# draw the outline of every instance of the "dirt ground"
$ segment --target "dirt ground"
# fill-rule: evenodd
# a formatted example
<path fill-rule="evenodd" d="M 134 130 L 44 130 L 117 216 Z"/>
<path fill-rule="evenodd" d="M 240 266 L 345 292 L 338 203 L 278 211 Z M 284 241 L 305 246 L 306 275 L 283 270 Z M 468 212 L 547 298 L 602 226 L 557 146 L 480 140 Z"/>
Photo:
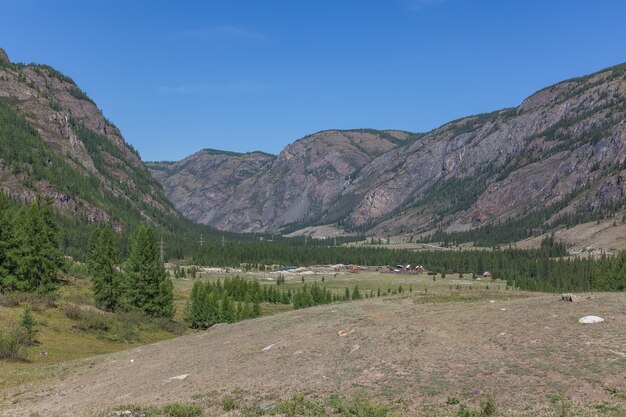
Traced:
<path fill-rule="evenodd" d="M 590 252 L 597 255 L 604 253 L 615 253 L 626 249 L 626 224 L 622 224 L 622 216 L 616 216 L 615 218 L 594 222 L 583 223 L 570 228 L 557 230 L 554 234 L 556 239 L 565 243 L 572 254 L 584 254 Z M 522 249 L 535 248 L 539 247 L 542 239 L 549 235 L 545 234 L 538 237 L 523 240 L 516 243 L 515 246 Z"/>
<path fill-rule="evenodd" d="M 297 393 L 322 396 L 337 393 L 348 396 L 363 395 L 383 401 L 400 402 L 410 411 L 439 410 L 446 414 L 446 399 L 452 396 L 472 406 L 487 398 L 492 398 L 502 412 L 550 410 L 555 398 L 566 400 L 575 406 L 590 407 L 600 403 L 626 405 L 626 294 L 592 294 L 590 299 L 573 304 L 560 301 L 558 296 L 549 295 L 512 299 L 479 297 L 472 301 L 437 303 L 423 303 L 419 295 L 376 299 L 310 308 L 218 327 L 207 331 L 126 351 L 60 365 L 54 378 L 0 392 L 0 415 L 15 417 L 38 413 L 42 416 L 85 415 L 120 404 L 160 405 L 172 402 L 202 401 L 204 393 L 220 396 L 236 391 L 250 393 L 256 398 L 282 398 Z M 606 319 L 602 324 L 580 325 L 577 319 L 586 315 L 599 315 Z M 352 328 L 354 332 L 344 337 L 338 336 L 338 330 Z"/>

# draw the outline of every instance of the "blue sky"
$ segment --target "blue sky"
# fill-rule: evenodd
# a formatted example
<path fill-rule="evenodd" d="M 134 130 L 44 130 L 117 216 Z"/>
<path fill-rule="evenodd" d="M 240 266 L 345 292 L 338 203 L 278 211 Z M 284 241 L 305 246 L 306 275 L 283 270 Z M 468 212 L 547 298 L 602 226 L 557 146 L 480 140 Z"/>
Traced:
<path fill-rule="evenodd" d="M 205 147 L 241 151 L 260 150 L 277 153 L 287 144 L 307 134 L 330 128 L 370 128 L 427 131 L 457 117 L 515 106 L 528 95 L 549 84 L 626 61 L 626 0 L 385 0 L 175 1 L 145 0 L 0 0 L 0 44 L 14 61 L 47 63 L 74 78 L 147 160 L 176 160 Z"/>

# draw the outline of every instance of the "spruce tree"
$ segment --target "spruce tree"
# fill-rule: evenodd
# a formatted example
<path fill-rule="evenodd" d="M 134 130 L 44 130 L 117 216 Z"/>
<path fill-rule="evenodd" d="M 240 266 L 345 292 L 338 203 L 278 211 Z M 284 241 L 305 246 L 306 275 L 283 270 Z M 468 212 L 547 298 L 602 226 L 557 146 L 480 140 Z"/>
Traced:
<path fill-rule="evenodd" d="M 95 303 L 100 308 L 109 311 L 114 311 L 120 306 L 123 290 L 122 285 L 123 283 L 121 274 L 116 267 L 120 261 L 120 254 L 116 235 L 111 227 L 107 226 L 95 230 L 92 235 L 89 252 L 88 267 L 92 282 L 92 287 Z"/>
<path fill-rule="evenodd" d="M 260 317 L 261 315 L 261 306 L 259 302 L 257 301 L 255 301 L 252 306 L 252 312 L 251 317 L 253 318 Z"/>
<path fill-rule="evenodd" d="M 353 289 L 352 295 L 351 298 L 353 300 L 360 300 L 362 297 L 358 287 L 358 285 L 356 285 Z"/>
<path fill-rule="evenodd" d="M 11 274 L 13 269 L 13 266 L 9 254 L 14 246 L 13 225 L 13 221 L 9 207 L 9 203 L 8 199 L 4 194 L 0 192 L 0 292 L 10 289 L 15 285 L 14 279 Z"/>
<path fill-rule="evenodd" d="M 26 307 L 23 312 L 20 322 L 20 327 L 24 333 L 24 343 L 30 345 L 35 343 L 35 336 L 37 332 L 36 325 L 37 324 L 31 312 L 30 308 Z"/>
<path fill-rule="evenodd" d="M 203 301 L 200 297 L 204 286 L 202 282 L 196 281 L 193 286 L 191 293 L 187 301 L 185 312 L 185 318 L 190 328 L 198 328 L 202 326 L 203 317 L 202 319 L 201 309 Z"/>
<path fill-rule="evenodd" d="M 221 307 L 220 316 L 221 320 L 227 323 L 232 323 L 236 321 L 234 316 L 235 312 L 233 307 L 232 300 L 225 292 L 222 297 L 221 303 Z"/>
<path fill-rule="evenodd" d="M 131 237 L 129 256 L 125 266 L 126 274 L 126 284 L 127 290 L 125 296 L 128 307 L 132 309 L 137 309 L 153 317 L 170 318 L 174 315 L 173 294 L 173 285 L 166 272 L 163 264 L 160 260 L 154 235 L 150 228 L 144 225 L 139 225 Z"/>
<path fill-rule="evenodd" d="M 47 293 L 53 291 L 58 286 L 58 272 L 63 265 L 64 261 L 58 242 L 58 231 L 53 219 L 52 209 L 49 201 L 38 200 L 35 204 L 24 207 L 19 211 L 14 223 L 14 238 L 13 247 L 7 252 L 13 267 L 13 278 L 9 284 L 13 289 L 32 292 Z"/>

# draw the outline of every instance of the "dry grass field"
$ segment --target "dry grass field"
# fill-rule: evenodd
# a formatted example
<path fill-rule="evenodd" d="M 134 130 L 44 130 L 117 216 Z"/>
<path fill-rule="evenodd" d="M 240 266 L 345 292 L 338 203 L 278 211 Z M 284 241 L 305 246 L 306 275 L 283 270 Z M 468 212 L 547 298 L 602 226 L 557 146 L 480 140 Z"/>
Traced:
<path fill-rule="evenodd" d="M 329 410 L 323 406 L 338 395 L 344 398 L 363 398 L 379 407 L 364 415 L 458 415 L 460 403 L 475 411 L 481 403 L 492 399 L 501 415 L 591 415 L 626 416 L 626 294 L 593 294 L 579 303 L 564 303 L 555 295 L 528 294 L 516 291 L 477 290 L 444 292 L 431 291 L 309 308 L 223 326 L 183 337 L 125 351 L 72 362 L 58 368 L 57 373 L 43 380 L 4 390 L 0 399 L 2 416 L 52 416 L 109 415 L 116 410 L 130 410 L 140 406 L 163 406 L 170 403 L 184 403 L 208 415 L 325 415 Z M 604 317 L 606 322 L 592 325 L 578 324 L 579 317 L 592 314 Z M 342 328 L 355 330 L 343 338 L 337 334 Z"/>

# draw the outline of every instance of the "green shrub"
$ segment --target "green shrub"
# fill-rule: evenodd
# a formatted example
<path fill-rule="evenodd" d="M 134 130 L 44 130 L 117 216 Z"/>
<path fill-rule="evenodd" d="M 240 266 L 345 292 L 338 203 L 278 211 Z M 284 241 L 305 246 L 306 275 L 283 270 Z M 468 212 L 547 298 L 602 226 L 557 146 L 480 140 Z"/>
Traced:
<path fill-rule="evenodd" d="M 19 306 L 20 302 L 14 295 L 15 294 L 0 294 L 0 306 L 10 308 Z"/>
<path fill-rule="evenodd" d="M 80 307 L 74 304 L 66 304 L 63 308 L 64 313 L 66 317 L 72 320 L 81 320 L 83 316 L 83 312 Z"/>
<path fill-rule="evenodd" d="M 227 396 L 222 399 L 222 406 L 225 411 L 231 411 L 235 409 L 236 407 L 236 400 L 231 397 Z"/>
<path fill-rule="evenodd" d="M 495 403 L 492 399 L 489 399 L 484 402 L 481 402 L 481 416 L 493 416 L 497 414 L 497 409 Z"/>
<path fill-rule="evenodd" d="M 15 329 L 6 334 L 0 330 L 0 360 L 24 360 L 26 357 L 25 346 L 23 342 L 24 336 L 19 329 Z"/>
<path fill-rule="evenodd" d="M 106 333 L 113 328 L 115 324 L 113 319 L 105 314 L 92 312 L 84 312 L 82 320 L 78 323 L 77 328 L 84 331 L 91 331 L 102 332 Z"/>

